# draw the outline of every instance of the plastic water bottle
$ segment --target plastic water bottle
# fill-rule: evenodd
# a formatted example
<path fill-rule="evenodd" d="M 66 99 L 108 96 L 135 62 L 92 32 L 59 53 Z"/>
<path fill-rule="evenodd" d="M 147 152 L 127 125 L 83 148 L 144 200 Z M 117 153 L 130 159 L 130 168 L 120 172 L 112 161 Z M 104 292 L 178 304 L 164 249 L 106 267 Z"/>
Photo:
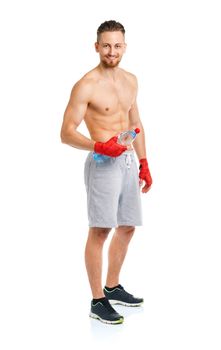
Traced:
<path fill-rule="evenodd" d="M 116 142 L 122 145 L 128 146 L 128 145 L 132 144 L 132 143 L 136 137 L 136 136 L 140 131 L 140 129 L 138 128 L 134 129 L 136 130 L 131 130 L 120 133 L 119 137 L 118 135 L 118 141 Z"/>
<path fill-rule="evenodd" d="M 123 132 L 118 135 L 118 138 L 117 143 L 127 146 L 131 144 L 135 140 L 136 136 L 140 131 L 140 130 L 141 129 L 137 128 L 133 130 L 130 130 Z M 101 163 L 110 158 L 112 158 L 109 156 L 100 154 L 93 152 L 93 157 L 97 163 Z"/>

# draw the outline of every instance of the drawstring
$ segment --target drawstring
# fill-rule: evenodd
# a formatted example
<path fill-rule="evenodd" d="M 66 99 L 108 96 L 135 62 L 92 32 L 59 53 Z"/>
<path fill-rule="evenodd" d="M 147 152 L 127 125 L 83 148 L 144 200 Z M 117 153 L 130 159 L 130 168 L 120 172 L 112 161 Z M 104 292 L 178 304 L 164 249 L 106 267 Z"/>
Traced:
<path fill-rule="evenodd" d="M 128 169 L 130 168 L 132 161 L 131 154 L 130 153 L 126 153 L 125 155 L 126 157 L 125 158 L 125 162 Z"/>

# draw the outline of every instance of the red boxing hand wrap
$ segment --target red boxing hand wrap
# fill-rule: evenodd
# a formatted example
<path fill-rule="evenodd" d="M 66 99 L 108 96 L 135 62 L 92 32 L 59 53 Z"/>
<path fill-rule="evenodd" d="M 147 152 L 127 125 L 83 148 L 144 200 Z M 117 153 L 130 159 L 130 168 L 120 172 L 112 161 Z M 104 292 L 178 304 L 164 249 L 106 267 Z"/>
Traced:
<path fill-rule="evenodd" d="M 117 143 L 118 137 L 116 136 L 114 136 L 106 142 L 104 143 L 100 142 L 96 142 L 94 146 L 94 151 L 99 154 L 106 155 L 111 157 L 115 157 L 120 156 L 126 149 L 127 151 L 127 147 L 119 144 Z"/>
<path fill-rule="evenodd" d="M 151 186 L 152 182 L 152 178 L 149 170 L 148 163 L 146 158 L 144 158 L 139 160 L 140 165 L 139 170 L 140 168 L 139 177 L 140 179 L 145 181 L 147 188 Z"/>

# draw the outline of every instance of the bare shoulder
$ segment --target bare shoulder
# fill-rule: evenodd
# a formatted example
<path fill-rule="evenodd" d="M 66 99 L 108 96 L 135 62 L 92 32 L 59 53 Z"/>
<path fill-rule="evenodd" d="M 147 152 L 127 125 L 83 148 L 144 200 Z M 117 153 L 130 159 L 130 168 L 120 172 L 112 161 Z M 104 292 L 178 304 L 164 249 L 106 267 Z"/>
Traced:
<path fill-rule="evenodd" d="M 83 99 L 89 101 L 92 95 L 94 87 L 96 83 L 95 78 L 94 79 L 93 75 L 89 74 L 91 72 L 87 73 L 79 80 L 73 85 L 71 92 L 71 100 L 78 99 Z"/>
<path fill-rule="evenodd" d="M 138 83 L 136 75 L 132 74 L 132 73 L 127 71 L 123 69 L 121 69 L 123 74 L 124 74 L 125 77 L 128 81 L 129 82 L 136 88 L 137 88 Z"/>
<path fill-rule="evenodd" d="M 92 91 L 94 84 L 94 79 L 90 78 L 89 76 L 85 75 L 79 80 L 75 83 L 72 89 L 73 92 L 76 93 L 82 93 L 80 92 L 86 93 L 90 93 L 90 91 Z"/>

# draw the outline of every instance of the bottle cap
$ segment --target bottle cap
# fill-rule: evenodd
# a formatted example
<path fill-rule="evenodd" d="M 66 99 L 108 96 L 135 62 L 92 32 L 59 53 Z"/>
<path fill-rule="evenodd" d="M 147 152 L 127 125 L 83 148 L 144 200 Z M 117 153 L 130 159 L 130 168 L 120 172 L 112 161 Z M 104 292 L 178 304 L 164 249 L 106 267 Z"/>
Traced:
<path fill-rule="evenodd" d="M 137 128 L 134 130 L 136 134 L 140 133 L 140 129 L 138 128 Z"/>

